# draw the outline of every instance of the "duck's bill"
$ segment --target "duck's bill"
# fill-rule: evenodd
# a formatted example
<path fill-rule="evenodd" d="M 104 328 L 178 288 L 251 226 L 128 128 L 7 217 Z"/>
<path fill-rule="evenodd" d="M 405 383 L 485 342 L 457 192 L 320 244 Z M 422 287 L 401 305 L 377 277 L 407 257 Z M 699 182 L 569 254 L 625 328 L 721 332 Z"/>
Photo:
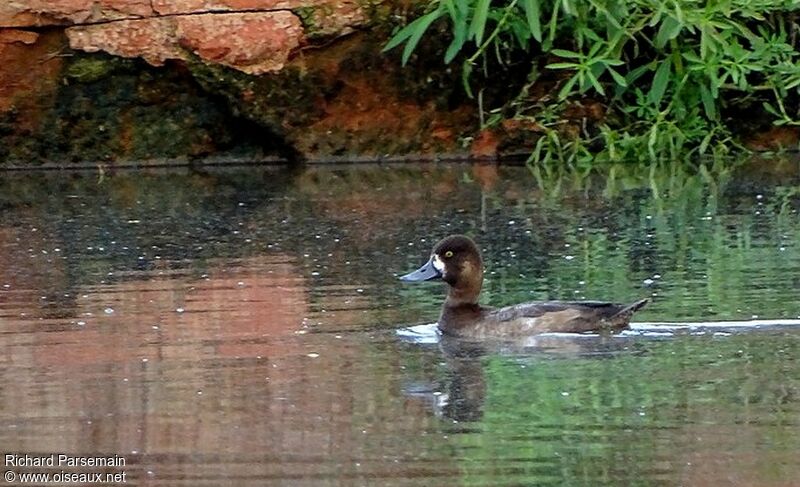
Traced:
<path fill-rule="evenodd" d="M 435 268 L 432 258 L 417 270 L 405 275 L 401 276 L 400 280 L 408 282 L 414 282 L 427 281 L 441 278 L 442 274 Z"/>

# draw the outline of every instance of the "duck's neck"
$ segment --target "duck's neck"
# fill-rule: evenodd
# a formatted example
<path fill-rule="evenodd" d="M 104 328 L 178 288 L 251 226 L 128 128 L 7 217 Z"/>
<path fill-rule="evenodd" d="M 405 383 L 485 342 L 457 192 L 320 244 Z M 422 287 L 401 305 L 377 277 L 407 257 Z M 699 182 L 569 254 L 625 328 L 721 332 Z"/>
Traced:
<path fill-rule="evenodd" d="M 448 286 L 448 293 L 444 305 L 445 308 L 456 308 L 462 306 L 468 306 L 477 305 L 479 296 L 482 286 L 482 271 L 479 275 L 480 279 L 473 280 L 458 287 Z"/>

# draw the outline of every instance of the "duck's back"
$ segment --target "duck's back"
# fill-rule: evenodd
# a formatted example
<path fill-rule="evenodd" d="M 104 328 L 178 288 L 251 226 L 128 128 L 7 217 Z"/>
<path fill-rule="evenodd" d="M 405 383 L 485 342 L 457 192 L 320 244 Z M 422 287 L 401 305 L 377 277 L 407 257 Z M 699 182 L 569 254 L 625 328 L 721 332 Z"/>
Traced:
<path fill-rule="evenodd" d="M 627 327 L 633 313 L 647 304 L 648 300 L 644 299 L 629 305 L 595 301 L 565 302 L 557 301 L 528 303 L 496 309 L 473 307 L 462 309 L 445 310 L 440 321 L 442 331 L 449 334 L 474 338 L 513 338 L 544 333 L 563 332 L 577 333 L 604 330 L 615 330 Z"/>

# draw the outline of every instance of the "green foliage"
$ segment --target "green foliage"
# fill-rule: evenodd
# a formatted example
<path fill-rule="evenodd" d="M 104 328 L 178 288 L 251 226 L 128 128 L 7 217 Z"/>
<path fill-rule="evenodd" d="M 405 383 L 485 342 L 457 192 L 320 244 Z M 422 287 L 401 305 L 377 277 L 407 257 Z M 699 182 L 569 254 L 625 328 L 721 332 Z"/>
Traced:
<path fill-rule="evenodd" d="M 652 160 L 702 154 L 718 157 L 729 154 L 735 130 L 750 130 L 759 119 L 779 125 L 798 125 L 797 98 L 800 81 L 800 53 L 796 36 L 799 28 L 795 18 L 800 1 L 730 0 L 716 2 L 641 0 L 431 0 L 426 13 L 398 32 L 385 47 L 386 51 L 405 43 L 402 62 L 407 63 L 423 35 L 437 20 L 448 22 L 453 39 L 443 56 L 446 64 L 461 56 L 465 88 L 471 96 L 474 84 L 481 83 L 515 59 L 524 58 L 531 65 L 531 83 L 514 98 L 504 100 L 488 123 L 511 117 L 532 117 L 544 130 L 534 153 L 534 160 L 557 160 L 581 164 L 594 158 L 621 160 L 648 154 Z M 607 115 L 577 137 L 563 129 L 570 121 L 564 114 L 570 106 L 586 98 L 603 103 Z M 545 95 L 533 100 L 528 91 L 534 83 L 550 83 Z M 476 80 L 476 68 L 482 71 L 484 78 Z M 745 121 L 736 113 L 748 113 Z"/>

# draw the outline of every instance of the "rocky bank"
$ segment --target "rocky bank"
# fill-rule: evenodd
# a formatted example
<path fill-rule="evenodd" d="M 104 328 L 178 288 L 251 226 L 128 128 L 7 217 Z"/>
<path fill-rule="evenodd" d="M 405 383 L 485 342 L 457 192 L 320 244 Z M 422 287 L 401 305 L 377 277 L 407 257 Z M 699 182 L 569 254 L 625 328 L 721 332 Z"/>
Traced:
<path fill-rule="evenodd" d="M 121 161 L 219 157 L 256 158 L 274 155 L 290 160 L 341 157 L 447 153 L 462 153 L 478 128 L 475 103 L 460 92 L 459 73 L 444 69 L 438 55 L 426 63 L 424 46 L 410 68 L 401 68 L 396 53 L 383 54 L 380 49 L 403 13 L 403 7 L 357 0 L 8 0 L 0 4 L 0 165 L 24 165 L 94 161 L 110 164 Z"/>

